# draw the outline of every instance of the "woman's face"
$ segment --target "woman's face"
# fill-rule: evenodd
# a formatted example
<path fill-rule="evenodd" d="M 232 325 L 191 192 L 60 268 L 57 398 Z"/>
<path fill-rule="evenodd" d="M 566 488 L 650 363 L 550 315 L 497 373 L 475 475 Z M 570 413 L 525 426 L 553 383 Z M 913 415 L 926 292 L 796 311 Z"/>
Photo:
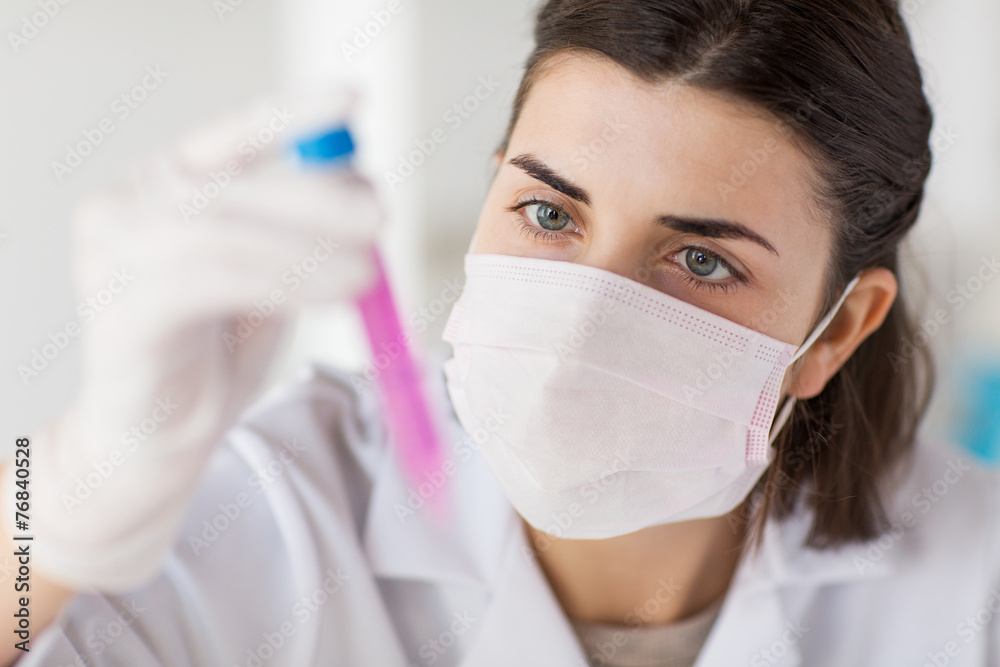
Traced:
<path fill-rule="evenodd" d="M 485 201 L 470 252 L 505 254 L 581 263 L 618 273 L 786 343 L 800 344 L 807 335 L 821 301 L 832 233 L 812 201 L 812 164 L 792 143 L 779 122 L 723 96 L 672 82 L 652 85 L 638 80 L 612 62 L 564 54 L 532 87 Z"/>

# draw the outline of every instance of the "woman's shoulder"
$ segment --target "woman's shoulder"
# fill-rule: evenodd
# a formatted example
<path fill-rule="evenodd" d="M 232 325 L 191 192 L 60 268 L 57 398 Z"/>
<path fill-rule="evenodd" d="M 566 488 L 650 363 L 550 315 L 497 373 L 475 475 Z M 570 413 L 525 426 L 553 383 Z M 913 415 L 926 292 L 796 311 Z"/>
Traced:
<path fill-rule="evenodd" d="M 985 466 L 966 451 L 945 440 L 924 434 L 918 437 L 913 448 L 882 482 L 880 498 L 883 510 L 878 534 L 870 539 L 824 548 L 807 546 L 816 510 L 803 502 L 791 515 L 780 521 L 768 520 L 775 532 L 770 541 L 778 579 L 804 591 L 832 584 L 853 586 L 852 591 L 883 590 L 888 586 L 918 586 L 951 589 L 955 601 L 963 590 L 972 599 L 1000 583 L 1000 470 Z"/>
<path fill-rule="evenodd" d="M 977 462 L 971 455 L 948 442 L 923 435 L 890 477 L 885 478 L 881 496 L 885 513 L 881 534 L 868 540 L 822 549 L 805 546 L 815 511 L 801 508 L 779 524 L 767 558 L 761 560 L 781 591 L 785 616 L 812 630 L 798 640 L 802 654 L 817 664 L 902 664 L 901 658 L 913 665 L 944 651 L 960 651 L 963 658 L 946 664 L 971 665 L 995 664 L 982 657 L 1000 649 L 1000 508 L 1000 473 Z M 835 660 L 829 657 L 830 647 L 838 647 L 836 655 L 851 656 Z"/>
<path fill-rule="evenodd" d="M 912 449 L 883 481 L 881 500 L 885 513 L 881 535 L 857 546 L 859 552 L 852 559 L 861 573 L 884 569 L 901 579 L 924 580 L 945 578 L 955 582 L 962 578 L 973 587 L 1000 582 L 1000 471 L 985 466 L 972 455 L 946 439 L 922 432 Z"/>
<path fill-rule="evenodd" d="M 1000 469 L 990 468 L 950 441 L 924 433 L 919 436 L 910 450 L 882 481 L 879 498 L 884 511 L 880 534 L 866 542 L 854 542 L 839 549 L 824 550 L 830 559 L 849 553 L 861 571 L 889 568 L 895 571 L 926 568 L 948 561 L 955 568 L 954 555 L 960 549 L 967 558 L 979 554 L 982 565 L 1000 573 Z M 816 553 L 803 546 L 814 517 L 814 509 L 802 506 L 780 526 L 785 550 L 800 555 Z"/>
<path fill-rule="evenodd" d="M 908 532 L 921 538 L 917 542 L 925 548 L 935 547 L 953 553 L 960 548 L 970 557 L 973 549 L 979 549 L 994 572 L 1000 572 L 1000 469 L 988 467 L 970 453 L 947 440 L 924 434 L 918 440 L 911 454 L 887 480 L 883 495 L 891 530 Z"/>

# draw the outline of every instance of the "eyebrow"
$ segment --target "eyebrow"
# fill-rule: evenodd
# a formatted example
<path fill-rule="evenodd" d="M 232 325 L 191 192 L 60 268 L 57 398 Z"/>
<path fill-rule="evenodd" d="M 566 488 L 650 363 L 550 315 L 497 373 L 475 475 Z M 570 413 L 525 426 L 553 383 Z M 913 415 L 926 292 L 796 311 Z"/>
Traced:
<path fill-rule="evenodd" d="M 519 155 L 511 159 L 508 163 L 521 169 L 530 176 L 545 183 L 554 189 L 586 205 L 590 206 L 590 198 L 586 191 L 564 178 L 558 175 L 549 167 L 532 154 L 528 153 Z"/>
<path fill-rule="evenodd" d="M 657 217 L 656 224 L 681 232 L 691 233 L 708 238 L 720 238 L 743 239 L 751 241 L 763 247 L 776 256 L 780 257 L 780 255 L 771 243 L 742 224 L 737 222 L 722 219 L 694 218 L 669 215 Z"/>
<path fill-rule="evenodd" d="M 764 238 L 741 223 L 724 219 L 687 217 L 672 215 L 662 215 L 655 220 L 656 224 L 676 231 L 695 234 L 707 238 L 745 239 L 756 243 L 775 255 L 781 257 L 773 245 Z M 591 199 L 587 192 L 567 179 L 559 175 L 534 155 L 526 152 L 513 158 L 507 163 L 519 168 L 528 175 L 548 185 L 557 191 L 589 207 Z"/>

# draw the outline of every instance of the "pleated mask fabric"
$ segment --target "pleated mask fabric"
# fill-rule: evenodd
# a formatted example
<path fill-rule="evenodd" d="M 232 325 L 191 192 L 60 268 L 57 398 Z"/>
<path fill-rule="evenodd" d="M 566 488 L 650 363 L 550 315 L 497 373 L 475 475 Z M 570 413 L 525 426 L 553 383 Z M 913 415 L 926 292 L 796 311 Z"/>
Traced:
<path fill-rule="evenodd" d="M 800 347 L 779 341 L 613 272 L 578 263 L 508 255 L 466 254 L 466 283 L 448 318 L 443 337 L 454 349 L 443 368 L 450 400 L 466 432 L 478 435 L 479 450 L 505 490 L 514 508 L 535 528 L 564 538 L 601 539 L 629 533 L 652 525 L 723 515 L 742 502 L 773 458 L 771 443 L 790 413 L 794 399 L 787 399 L 775 421 L 784 370 L 821 334 L 855 284 L 855 277 L 833 308 Z"/>

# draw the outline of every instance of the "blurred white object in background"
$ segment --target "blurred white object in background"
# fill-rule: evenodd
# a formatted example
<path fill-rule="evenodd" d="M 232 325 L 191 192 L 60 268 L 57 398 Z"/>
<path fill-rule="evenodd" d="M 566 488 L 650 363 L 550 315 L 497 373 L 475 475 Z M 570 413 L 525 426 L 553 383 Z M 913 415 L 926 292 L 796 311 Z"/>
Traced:
<path fill-rule="evenodd" d="M 285 0 L 280 4 L 279 41 L 279 69 L 284 87 L 322 86 L 338 79 L 352 82 L 361 91 L 361 101 L 349 126 L 356 143 L 355 169 L 373 181 L 391 217 L 381 247 L 399 308 L 407 313 L 419 297 L 420 278 L 422 274 L 420 188 L 404 188 L 392 193 L 380 176 L 383 167 L 391 162 L 398 149 L 418 133 L 419 118 L 419 59 L 413 56 L 419 50 L 420 2 L 392 2 L 392 12 L 383 0 Z M 283 366 L 275 369 L 275 375 L 288 377 L 298 365 L 314 360 L 323 360 L 345 370 L 361 370 L 370 353 L 356 306 L 346 304 L 317 307 L 303 312 Z"/>
<path fill-rule="evenodd" d="M 1000 43 L 994 38 L 1000 25 L 1000 3 L 990 0 L 903 0 L 899 5 L 909 27 L 925 82 L 925 91 L 935 112 L 931 143 L 935 163 L 927 184 L 925 204 L 911 244 L 915 262 L 925 268 L 926 294 L 914 345 L 931 347 L 937 359 L 938 383 L 926 429 L 973 449 L 995 461 L 1000 457 L 1000 391 L 995 388 L 1000 378 L 1000 268 L 995 264 L 1000 257 L 1000 123 L 995 110 L 1000 107 L 1000 77 L 993 75 L 1000 67 Z M 914 280 L 908 284 L 918 286 L 924 280 Z"/>

